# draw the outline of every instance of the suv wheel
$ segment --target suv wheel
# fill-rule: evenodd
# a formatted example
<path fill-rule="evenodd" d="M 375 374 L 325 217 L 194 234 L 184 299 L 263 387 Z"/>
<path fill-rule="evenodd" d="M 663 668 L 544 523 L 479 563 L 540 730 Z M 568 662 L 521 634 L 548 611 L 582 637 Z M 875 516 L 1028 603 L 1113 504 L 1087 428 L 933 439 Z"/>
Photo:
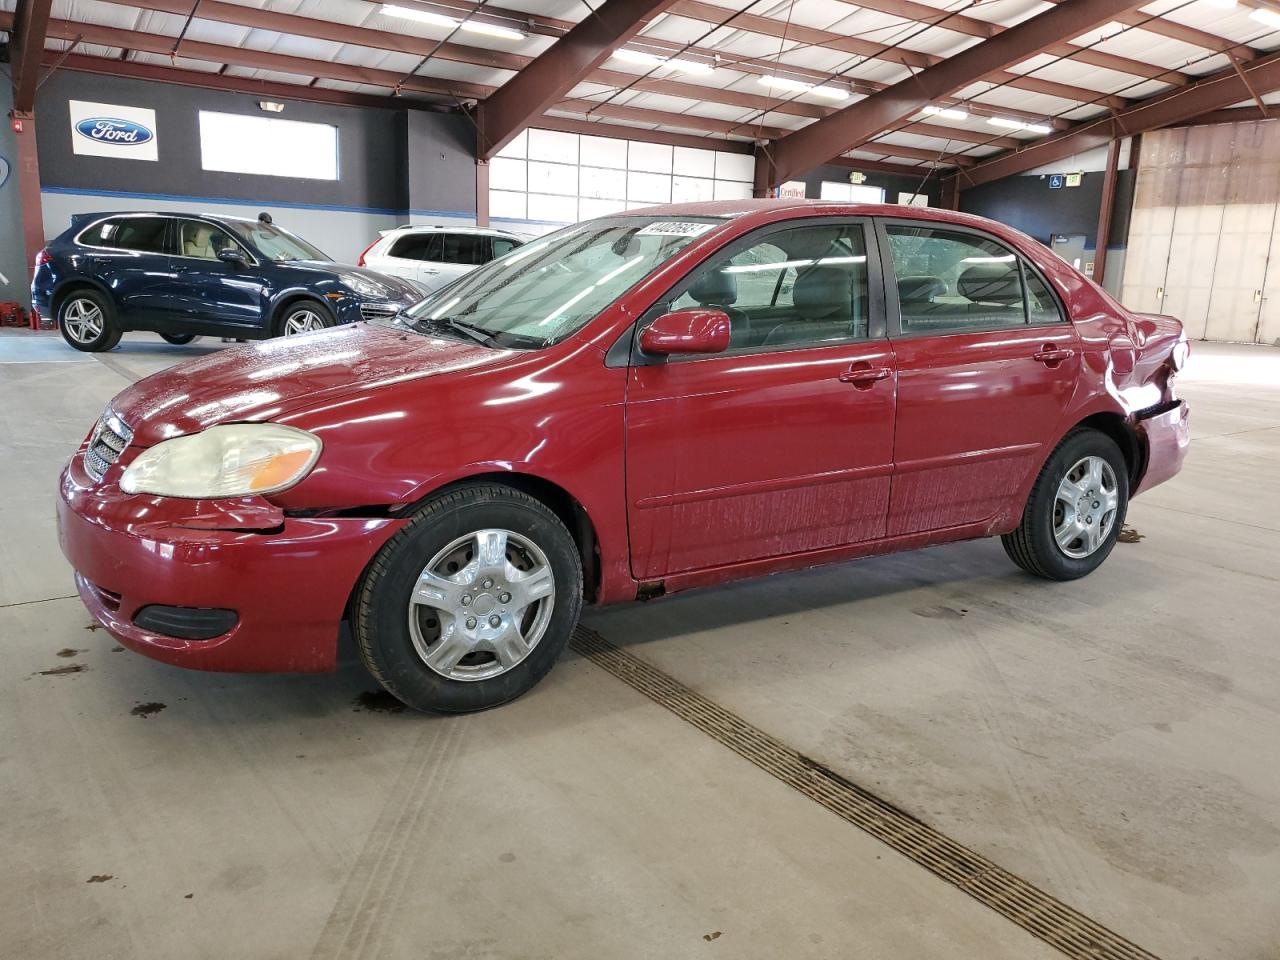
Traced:
<path fill-rule="evenodd" d="M 511 488 L 488 484 L 462 487 L 434 499 L 419 510 L 411 523 L 384 545 L 372 563 L 357 595 L 353 631 L 362 660 L 376 679 L 397 698 L 419 710 L 442 713 L 470 712 L 502 704 L 530 690 L 551 668 L 566 645 L 580 613 L 583 589 L 580 557 L 573 538 L 555 514 L 535 498 Z"/>
<path fill-rule="evenodd" d="M 97 352 L 108 351 L 117 345 L 121 337 L 121 332 L 115 323 L 112 307 L 105 297 L 93 290 L 84 289 L 73 291 L 64 298 L 57 310 L 58 326 L 65 341 L 75 349 L 87 352 Z"/>
<path fill-rule="evenodd" d="M 288 337 L 317 331 L 334 326 L 336 321 L 327 308 L 316 301 L 297 301 L 289 306 L 281 313 L 276 325 L 276 335 Z"/>
<path fill-rule="evenodd" d="M 1116 442 L 1101 432 L 1086 428 L 1071 432 L 1050 456 L 1034 485 L 1019 528 L 1001 539 L 1006 552 L 1017 565 L 1033 575 L 1054 580 L 1072 580 L 1092 572 L 1106 559 L 1116 542 L 1127 512 L 1128 488 L 1127 464 Z"/>

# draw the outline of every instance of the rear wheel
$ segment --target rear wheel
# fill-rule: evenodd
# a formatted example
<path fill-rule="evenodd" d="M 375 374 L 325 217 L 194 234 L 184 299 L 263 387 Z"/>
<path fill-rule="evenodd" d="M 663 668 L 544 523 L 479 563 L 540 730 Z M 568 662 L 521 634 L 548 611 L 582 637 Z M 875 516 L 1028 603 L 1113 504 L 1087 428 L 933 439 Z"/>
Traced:
<path fill-rule="evenodd" d="M 121 332 L 115 322 L 113 309 L 106 297 L 94 290 L 82 289 L 67 294 L 60 304 L 57 312 L 59 329 L 65 341 L 75 349 L 87 352 L 101 352 L 111 350 L 119 343 Z"/>
<path fill-rule="evenodd" d="M 167 342 L 174 345 L 187 345 L 198 339 L 198 335 L 192 334 L 175 334 L 161 333 L 160 336 Z"/>
<path fill-rule="evenodd" d="M 1083 428 L 1070 433 L 1049 458 L 1034 485 L 1018 529 L 1002 538 L 1003 547 L 1014 562 L 1031 574 L 1052 580 L 1069 580 L 1084 576 L 1100 566 L 1113 548 L 1126 515 L 1128 495 L 1128 468 L 1120 449 L 1111 438 L 1095 430 Z"/>
<path fill-rule="evenodd" d="M 335 319 L 328 309 L 317 301 L 303 300 L 289 305 L 282 311 L 276 323 L 275 336 L 293 336 L 322 330 L 335 325 Z"/>
<path fill-rule="evenodd" d="M 529 690 L 551 669 L 576 625 L 582 604 L 582 570 L 577 548 L 567 529 L 543 503 L 519 491 L 494 484 L 463 487 L 434 499 L 419 510 L 410 524 L 379 550 L 358 593 L 353 630 L 362 659 L 375 678 L 398 699 L 419 710 L 444 713 L 470 712 L 502 704 Z"/>

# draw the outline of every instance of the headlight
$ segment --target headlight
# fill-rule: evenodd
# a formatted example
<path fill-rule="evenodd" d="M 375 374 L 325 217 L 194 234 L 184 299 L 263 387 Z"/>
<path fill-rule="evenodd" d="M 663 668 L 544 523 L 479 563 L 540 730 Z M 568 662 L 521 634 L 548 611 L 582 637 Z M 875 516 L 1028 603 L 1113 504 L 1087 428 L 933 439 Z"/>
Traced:
<path fill-rule="evenodd" d="M 352 274 L 340 274 L 339 281 L 357 294 L 363 297 L 380 299 L 388 297 L 388 292 L 384 287 L 358 275 Z"/>
<path fill-rule="evenodd" d="M 319 438 L 303 430 L 275 424 L 235 424 L 212 427 L 200 433 L 166 440 L 144 451 L 125 470 L 119 485 L 126 492 L 196 499 L 256 495 L 282 490 L 300 481 L 311 471 L 323 446 Z"/>

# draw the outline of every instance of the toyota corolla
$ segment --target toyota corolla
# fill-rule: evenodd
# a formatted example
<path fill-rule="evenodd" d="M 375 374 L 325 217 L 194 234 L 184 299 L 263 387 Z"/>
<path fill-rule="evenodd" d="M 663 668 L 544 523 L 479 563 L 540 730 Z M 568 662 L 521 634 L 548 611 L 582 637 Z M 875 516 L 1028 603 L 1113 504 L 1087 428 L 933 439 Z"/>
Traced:
<path fill-rule="evenodd" d="M 781 571 L 958 540 L 999 536 L 1011 560 L 1030 574 L 1059 581 L 1082 577 L 1103 562 L 1117 540 L 1130 498 L 1175 475 L 1188 447 L 1187 408 L 1174 389 L 1189 348 L 1178 320 L 1130 312 L 1036 241 L 989 220 L 928 209 L 767 200 L 658 207 L 570 226 L 478 269 L 395 318 L 224 350 L 137 382 L 113 400 L 61 475 L 60 536 L 84 603 L 126 647 L 171 664 L 226 671 L 321 671 L 333 668 L 341 621 L 348 620 L 364 664 L 391 693 L 418 709 L 453 713 L 498 705 L 530 689 L 556 662 L 585 604 L 612 604 Z"/>

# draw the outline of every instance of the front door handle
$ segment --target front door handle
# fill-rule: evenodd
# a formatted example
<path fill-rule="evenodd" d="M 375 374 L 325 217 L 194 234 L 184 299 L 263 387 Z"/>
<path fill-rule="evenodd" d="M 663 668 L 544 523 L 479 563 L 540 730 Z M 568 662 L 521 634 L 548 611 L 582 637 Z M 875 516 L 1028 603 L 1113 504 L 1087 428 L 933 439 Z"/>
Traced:
<path fill-rule="evenodd" d="M 848 383 L 860 389 L 869 389 L 878 381 L 886 379 L 892 376 L 892 369 L 885 367 L 873 367 L 868 363 L 863 362 L 852 366 L 839 375 L 839 381 Z"/>
<path fill-rule="evenodd" d="M 1074 350 L 1067 348 L 1056 348 L 1047 344 L 1033 355 L 1033 359 L 1052 367 L 1074 356 Z"/>

